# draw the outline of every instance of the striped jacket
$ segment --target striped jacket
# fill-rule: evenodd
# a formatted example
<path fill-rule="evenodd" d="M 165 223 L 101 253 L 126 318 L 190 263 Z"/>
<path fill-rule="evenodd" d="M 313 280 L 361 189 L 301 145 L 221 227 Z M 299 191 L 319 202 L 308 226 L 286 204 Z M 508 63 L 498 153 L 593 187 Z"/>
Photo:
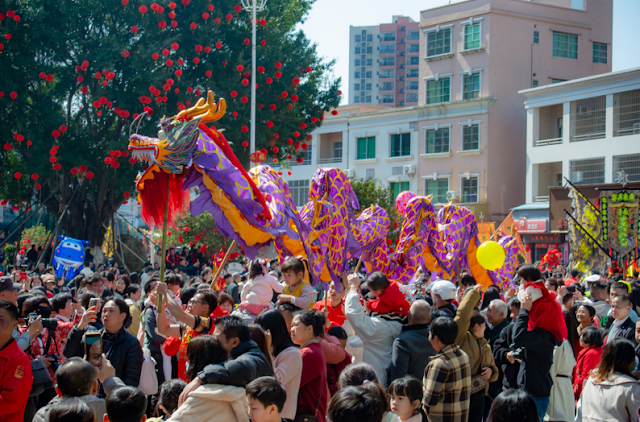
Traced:
<path fill-rule="evenodd" d="M 468 421 L 471 379 L 470 365 L 468 356 L 455 344 L 445 346 L 436 356 L 432 357 L 430 362 L 426 368 L 423 380 L 424 394 L 422 403 L 428 418 L 429 422 L 464 422 Z"/>

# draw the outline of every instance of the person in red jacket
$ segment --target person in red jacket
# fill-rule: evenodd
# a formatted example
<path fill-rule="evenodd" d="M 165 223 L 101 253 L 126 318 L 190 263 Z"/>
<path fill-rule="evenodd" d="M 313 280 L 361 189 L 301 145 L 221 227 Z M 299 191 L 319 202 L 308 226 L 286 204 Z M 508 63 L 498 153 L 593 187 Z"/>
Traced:
<path fill-rule="evenodd" d="M 24 418 L 24 413 L 33 381 L 30 360 L 18 346 L 12 335 L 13 331 L 17 328 L 19 315 L 17 307 L 13 303 L 6 301 L 0 301 L 0 422 L 22 422 Z"/>
<path fill-rule="evenodd" d="M 325 331 L 327 331 L 331 328 L 336 326 L 341 327 L 347 319 L 344 313 L 344 301 L 343 303 L 344 293 L 338 293 L 333 282 L 330 282 L 327 301 L 321 300 L 316 302 L 313 308 L 317 311 L 322 312 L 324 311 L 326 317 L 331 323 L 331 325 L 325 327 Z M 326 311 L 325 308 L 325 302 L 326 304 Z"/>
<path fill-rule="evenodd" d="M 379 272 L 374 272 L 367 280 L 368 287 L 371 293 L 375 295 L 378 299 L 369 300 L 366 306 L 370 311 L 383 314 L 390 313 L 394 313 L 400 315 L 407 315 L 410 305 L 405 296 L 400 290 L 398 283 L 394 281 L 389 281 L 385 275 Z"/>
<path fill-rule="evenodd" d="M 576 402 L 580 397 L 585 381 L 589 379 L 591 373 L 600 363 L 603 352 L 603 335 L 601 330 L 593 325 L 582 330 L 579 341 L 583 349 L 579 353 L 576 364 L 574 368 L 573 383 L 573 389 Z"/>

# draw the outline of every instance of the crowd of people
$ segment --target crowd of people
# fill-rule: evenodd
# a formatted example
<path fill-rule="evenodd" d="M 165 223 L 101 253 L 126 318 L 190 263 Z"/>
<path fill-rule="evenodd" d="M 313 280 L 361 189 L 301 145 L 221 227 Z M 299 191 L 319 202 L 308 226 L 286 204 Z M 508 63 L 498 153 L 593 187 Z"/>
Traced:
<path fill-rule="evenodd" d="M 401 285 L 379 273 L 352 272 L 324 289 L 309 282 L 306 261 L 292 257 L 281 263 L 259 259 L 246 261 L 243 272 L 220 271 L 220 280 L 198 251 L 170 248 L 166 257 L 167 273 L 160 280 L 159 263 L 147 263 L 140 273 L 129 273 L 114 262 L 96 265 L 92 259 L 73 280 L 58 279 L 50 266 L 33 264 L 39 259 L 37 251 L 17 262 L 2 261 L 0 279 L 0 421 L 24 422 L 123 422 L 170 421 L 278 422 L 285 421 L 376 422 L 637 421 L 640 398 L 638 360 L 640 285 L 637 271 L 631 277 L 561 268 L 545 269 L 528 263 L 519 267 L 510 288 L 479 286 L 471 275 L 464 273 L 450 281 L 419 272 L 411 285 Z"/>

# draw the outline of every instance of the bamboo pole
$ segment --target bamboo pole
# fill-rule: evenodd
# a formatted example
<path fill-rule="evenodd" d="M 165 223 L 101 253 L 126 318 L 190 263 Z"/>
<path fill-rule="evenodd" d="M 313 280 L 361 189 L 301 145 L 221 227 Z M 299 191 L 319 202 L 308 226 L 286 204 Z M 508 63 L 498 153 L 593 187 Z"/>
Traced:
<path fill-rule="evenodd" d="M 170 182 L 171 174 L 167 184 L 167 190 L 166 194 L 167 202 L 164 213 L 162 236 L 161 262 L 160 265 L 160 281 L 164 283 L 164 279 L 166 264 L 166 250 L 168 218 L 169 204 Z M 162 294 L 158 294 L 158 303 L 157 307 L 159 313 L 163 311 L 162 304 L 163 297 Z"/>
<path fill-rule="evenodd" d="M 360 257 L 355 270 L 354 273 L 355 274 L 357 274 L 362 264 L 363 260 L 363 253 Z"/>
<path fill-rule="evenodd" d="M 236 240 L 233 240 L 231 244 L 225 254 L 225 256 L 218 269 L 214 277 L 212 278 L 211 285 L 214 285 L 224 267 L 228 261 L 231 253 L 237 244 Z"/>

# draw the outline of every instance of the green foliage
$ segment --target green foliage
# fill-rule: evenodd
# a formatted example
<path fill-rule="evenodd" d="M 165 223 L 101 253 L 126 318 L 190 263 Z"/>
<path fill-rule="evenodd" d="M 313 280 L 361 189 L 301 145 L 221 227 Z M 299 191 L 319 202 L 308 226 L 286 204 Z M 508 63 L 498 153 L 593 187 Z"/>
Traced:
<path fill-rule="evenodd" d="M 26 250 L 30 249 L 30 245 L 34 244 L 37 248 L 41 246 L 45 247 L 44 246 L 51 235 L 51 231 L 47 230 L 47 228 L 41 224 L 39 225 L 30 227 L 22 231 L 21 235 L 20 246 Z"/>
<path fill-rule="evenodd" d="M 176 227 L 168 229 L 171 234 L 168 237 L 168 245 L 179 247 L 189 247 L 194 245 L 199 248 L 206 244 L 209 257 L 213 253 L 222 250 L 226 251 L 231 243 L 229 239 L 221 235 L 216 226 L 213 217 L 208 213 L 204 213 L 197 217 L 193 216 L 187 212 L 179 217 L 176 222 Z M 161 240 L 161 235 L 160 231 L 156 231 L 156 237 Z"/>
<path fill-rule="evenodd" d="M 32 199 L 36 183 L 43 186 L 37 193 L 42 199 L 59 190 L 45 205 L 57 220 L 69 201 L 68 217 L 63 219 L 61 231 L 70 236 L 101 244 L 111 216 L 126 199 L 124 194 L 133 190 L 135 176 L 141 167 L 129 164 L 126 155 L 130 125 L 149 97 L 155 115 L 143 118 L 138 133 L 155 137 L 160 117 L 174 115 L 182 108 L 192 105 L 211 88 L 218 99 L 225 97 L 228 105 L 227 114 L 215 125 L 222 129 L 241 161 L 248 164 L 248 153 L 241 143 L 250 137 L 240 129 L 250 125 L 250 101 L 243 103 L 242 97 L 250 98 L 250 84 L 242 84 L 251 65 L 251 47 L 243 42 L 251 37 L 250 14 L 233 11 L 237 1 L 217 0 L 211 12 L 208 0 L 195 0 L 172 3 L 165 0 L 157 3 L 165 9 L 160 14 L 148 7 L 146 13 L 139 12 L 142 2 L 131 0 L 124 7 L 119 0 L 59 0 L 24 0 L 19 2 L 0 0 L 0 11 L 13 10 L 20 16 L 19 22 L 8 17 L 2 24 L 2 34 L 11 33 L 11 39 L 3 39 L 4 47 L 0 56 L 0 92 L 0 144 L 11 146 L 10 150 L 0 149 L 0 197 L 16 202 Z M 333 63 L 322 62 L 314 46 L 296 26 L 310 10 L 314 0 L 280 0 L 268 2 L 265 11 L 258 14 L 267 24 L 258 26 L 257 64 L 266 70 L 258 74 L 256 148 L 269 148 L 269 161 L 275 158 L 282 160 L 288 154 L 294 157 L 303 151 L 299 144 L 320 124 L 322 113 L 339 104 L 338 81 L 329 82 L 325 76 Z M 91 179 L 70 172 L 84 165 L 96 176 Z M 113 152 L 118 168 L 103 162 Z M 55 171 L 50 160 L 53 151 L 61 170 Z M 13 177 L 17 172 L 22 174 L 20 181 Z M 244 66 L 244 72 L 237 71 L 238 65 Z M 299 142 L 290 146 L 287 139 Z M 30 177 L 38 174 L 37 182 Z"/>
<path fill-rule="evenodd" d="M 350 182 L 353 188 L 360 204 L 360 209 L 363 210 L 373 205 L 378 205 L 386 210 L 389 216 L 391 225 L 389 233 L 387 237 L 393 241 L 397 241 L 402 221 L 402 217 L 397 211 L 395 204 L 395 200 L 392 189 L 383 186 L 378 180 L 370 179 L 360 179 Z"/>
<path fill-rule="evenodd" d="M 7 262 L 9 263 L 13 263 L 15 261 L 15 257 L 17 249 L 16 245 L 10 244 L 9 244 L 4 247 L 4 251 L 7 258 Z"/>

